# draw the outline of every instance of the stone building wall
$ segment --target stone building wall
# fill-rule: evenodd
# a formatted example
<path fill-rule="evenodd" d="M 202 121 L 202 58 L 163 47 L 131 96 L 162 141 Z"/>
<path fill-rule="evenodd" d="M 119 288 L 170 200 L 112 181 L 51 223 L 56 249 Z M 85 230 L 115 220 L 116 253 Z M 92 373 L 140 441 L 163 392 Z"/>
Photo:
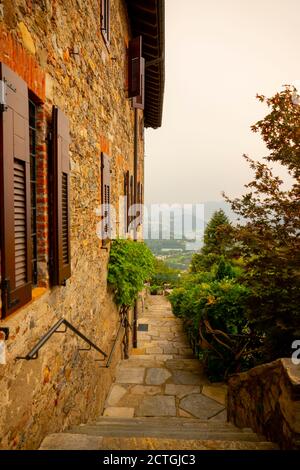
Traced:
<path fill-rule="evenodd" d="M 247 372 L 235 375 L 230 378 L 228 385 L 228 420 L 232 422 L 239 427 L 250 427 L 256 432 L 267 437 L 270 441 L 277 442 L 284 449 L 300 449 L 300 366 L 292 364 L 291 359 L 280 359 L 271 363 L 262 365 L 254 368 Z"/>
<path fill-rule="evenodd" d="M 127 70 L 127 46 L 131 36 L 125 0 L 111 0 L 111 43 L 108 49 L 100 31 L 100 0 L 64 0 L 0 0 L 0 60 L 23 78 L 39 105 L 38 153 L 39 165 L 38 181 L 39 189 L 38 212 L 39 234 L 39 287 L 33 290 L 33 301 L 0 322 L 0 326 L 9 328 L 10 335 L 7 342 L 7 365 L 0 365 L 0 449 L 36 449 L 45 435 L 94 418 L 100 413 L 113 378 L 116 363 L 122 355 L 122 344 L 118 345 L 112 365 L 109 369 L 102 368 L 98 353 L 91 351 L 78 351 L 85 344 L 72 333 L 54 334 L 40 352 L 37 360 L 31 361 L 18 360 L 16 356 L 24 356 L 56 321 L 63 316 L 107 353 L 118 328 L 119 315 L 106 282 L 109 251 L 102 249 L 100 240 L 96 237 L 96 225 L 99 220 L 95 212 L 101 201 L 100 155 L 102 150 L 110 156 L 112 201 L 116 203 L 124 188 L 124 170 L 133 173 L 134 125 L 134 110 L 126 96 Z M 65 287 L 48 288 L 48 234 L 51 229 L 48 225 L 47 172 L 47 139 L 52 105 L 59 106 L 70 119 L 71 199 L 71 244 L 72 274 Z M 139 131 L 139 181 L 143 182 L 143 133 Z M 139 122 L 142 123 L 143 112 L 139 110 Z"/>

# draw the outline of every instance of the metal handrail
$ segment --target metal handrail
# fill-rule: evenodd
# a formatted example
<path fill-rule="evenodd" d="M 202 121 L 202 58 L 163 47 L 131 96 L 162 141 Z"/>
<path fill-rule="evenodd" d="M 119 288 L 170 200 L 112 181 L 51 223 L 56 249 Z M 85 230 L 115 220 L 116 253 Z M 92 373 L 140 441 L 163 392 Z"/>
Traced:
<path fill-rule="evenodd" d="M 90 347 L 85 349 L 81 348 L 78 350 L 84 351 L 88 351 L 94 349 L 100 353 L 106 358 L 107 354 L 103 351 L 91 341 L 83 334 L 69 322 L 66 319 L 62 318 L 39 340 L 39 341 L 34 347 L 25 357 L 19 356 L 15 359 L 34 360 L 38 358 L 39 351 L 52 336 L 55 333 L 65 333 L 69 329 L 86 342 Z M 63 331 L 58 330 L 63 323 L 67 327 Z M 100 360 L 104 362 L 104 359 Z"/>
<path fill-rule="evenodd" d="M 115 349 L 116 349 L 117 342 L 119 338 L 120 334 L 121 331 L 124 326 L 122 321 L 120 321 L 119 324 L 118 330 L 115 338 L 110 352 L 106 363 L 104 366 L 101 367 L 109 368 L 110 364 L 111 364 Z"/>

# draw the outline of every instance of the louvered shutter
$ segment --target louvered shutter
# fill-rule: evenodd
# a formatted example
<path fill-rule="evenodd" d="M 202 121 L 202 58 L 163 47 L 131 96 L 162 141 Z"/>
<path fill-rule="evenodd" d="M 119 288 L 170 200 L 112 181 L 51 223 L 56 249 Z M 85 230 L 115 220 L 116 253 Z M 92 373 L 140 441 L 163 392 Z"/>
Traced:
<path fill-rule="evenodd" d="M 106 43 L 109 44 L 110 40 L 110 0 L 101 0 L 101 30 Z"/>
<path fill-rule="evenodd" d="M 142 222 L 143 224 L 144 214 L 144 196 L 143 189 L 143 185 L 141 182 L 140 187 L 140 194 L 141 214 Z"/>
<path fill-rule="evenodd" d="M 52 114 L 52 146 L 50 168 L 50 184 L 51 206 L 52 212 L 51 217 L 52 225 L 50 229 L 52 236 L 51 259 L 51 263 L 52 285 L 65 285 L 66 281 L 71 275 L 70 225 L 70 184 L 69 135 L 69 121 L 67 117 L 59 108 L 54 106 Z"/>
<path fill-rule="evenodd" d="M 130 177 L 130 205 L 134 205 L 134 179 L 132 174 Z"/>
<path fill-rule="evenodd" d="M 110 222 L 111 224 L 110 215 L 111 192 L 110 169 L 110 160 L 107 154 L 103 152 L 101 154 L 101 190 L 102 204 L 104 207 L 104 217 L 107 218 L 107 222 L 104 227 L 104 235 L 106 240 L 111 237 L 111 231 Z"/>
<path fill-rule="evenodd" d="M 136 108 L 144 110 L 145 96 L 145 59 L 143 58 L 141 58 L 141 93 L 140 95 L 133 98 L 133 107 Z"/>
<path fill-rule="evenodd" d="M 1 231 L 0 235 L 1 255 L 1 271 L 2 317 L 4 317 L 31 300 L 31 222 L 30 199 L 30 161 L 29 138 L 29 109 L 28 90 L 25 82 L 4 64 L 0 63 L 0 78 L 4 84 L 4 97 L 6 105 L 0 113 L 0 217 Z"/>
<path fill-rule="evenodd" d="M 129 198 L 129 192 L 130 194 L 129 187 L 129 171 L 128 171 L 124 173 L 124 194 L 125 198 L 124 209 L 124 222 L 125 230 L 126 234 L 128 232 L 129 220 L 129 216 L 128 211 L 130 203 Z"/>
<path fill-rule="evenodd" d="M 142 74 L 144 61 L 142 57 L 142 35 L 129 42 L 128 59 L 128 97 L 130 98 L 142 96 L 143 91 L 142 82 Z"/>

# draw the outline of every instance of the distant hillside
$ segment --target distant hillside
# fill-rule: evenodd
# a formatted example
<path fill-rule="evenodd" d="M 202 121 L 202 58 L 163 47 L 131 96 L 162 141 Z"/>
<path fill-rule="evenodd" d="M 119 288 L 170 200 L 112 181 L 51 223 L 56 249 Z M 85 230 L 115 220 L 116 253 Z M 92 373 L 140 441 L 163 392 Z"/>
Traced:
<path fill-rule="evenodd" d="M 148 245 L 156 255 L 160 255 L 163 251 L 179 248 L 183 251 L 196 251 L 200 249 L 202 245 L 203 233 L 206 225 L 211 218 L 215 211 L 222 209 L 232 223 L 237 222 L 237 215 L 231 209 L 230 205 L 223 201 L 208 201 L 204 203 L 204 215 L 202 209 L 196 212 L 195 208 L 185 214 L 186 220 L 190 220 L 184 231 L 180 213 L 179 211 L 179 215 L 169 217 L 167 209 L 162 208 L 160 215 L 151 213 L 151 206 L 146 207 L 149 215 L 148 222 L 144 224 L 145 233 L 144 237 Z M 177 217 L 177 222 L 174 222 L 174 217 Z M 169 225 L 169 218 L 171 222 Z"/>

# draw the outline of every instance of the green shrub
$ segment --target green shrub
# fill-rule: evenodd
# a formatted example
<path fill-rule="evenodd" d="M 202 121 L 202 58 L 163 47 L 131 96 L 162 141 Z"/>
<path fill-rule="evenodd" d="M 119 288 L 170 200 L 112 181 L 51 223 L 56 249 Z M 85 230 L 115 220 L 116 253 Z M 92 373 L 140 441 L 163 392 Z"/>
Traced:
<path fill-rule="evenodd" d="M 158 295 L 162 294 L 163 290 L 162 292 L 162 287 L 158 285 L 151 285 L 150 288 L 150 294 L 153 295 Z"/>
<path fill-rule="evenodd" d="M 111 248 L 108 269 L 108 282 L 113 289 L 115 302 L 118 306 L 129 307 L 133 305 L 138 296 L 138 294 L 143 288 L 145 283 L 150 277 L 154 270 L 154 257 L 149 249 L 144 243 L 121 239 L 113 242 Z"/>
<path fill-rule="evenodd" d="M 170 267 L 162 260 L 155 258 L 154 267 L 154 271 L 150 281 L 151 285 L 155 286 L 159 286 L 163 287 L 166 283 L 171 287 L 178 286 L 178 275 L 181 271 L 174 269 Z"/>
<path fill-rule="evenodd" d="M 246 344 L 251 342 L 251 347 L 256 340 L 249 341 L 251 334 L 249 324 L 244 312 L 244 305 L 249 293 L 248 289 L 233 279 L 225 278 L 221 280 L 212 280 L 208 282 L 202 282 L 199 277 L 191 276 L 184 286 L 173 290 L 169 296 L 174 314 L 182 318 L 186 329 L 193 343 L 198 344 L 199 358 L 204 359 L 204 363 L 208 375 L 211 380 L 223 380 L 230 373 L 246 369 L 253 363 L 255 358 L 248 350 L 242 351 Z"/>

